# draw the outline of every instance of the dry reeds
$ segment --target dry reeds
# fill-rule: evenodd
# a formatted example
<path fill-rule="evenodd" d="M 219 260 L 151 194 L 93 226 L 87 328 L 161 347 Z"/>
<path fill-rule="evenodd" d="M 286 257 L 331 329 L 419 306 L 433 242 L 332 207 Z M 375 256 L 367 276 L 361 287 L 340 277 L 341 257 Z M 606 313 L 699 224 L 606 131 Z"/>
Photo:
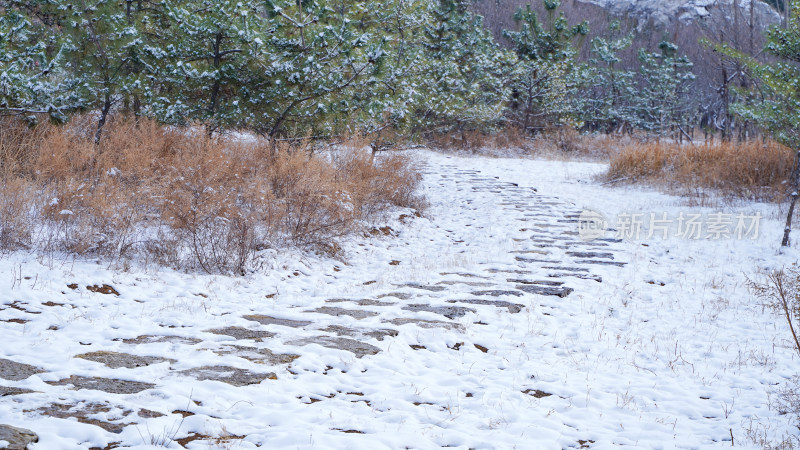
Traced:
<path fill-rule="evenodd" d="M 328 251 L 337 247 L 335 239 L 357 232 L 361 222 L 373 219 L 392 206 L 417 207 L 421 204 L 415 192 L 420 177 L 409 158 L 395 153 L 372 156 L 359 139 L 349 139 L 335 149 L 311 155 L 311 143 L 276 145 L 260 140 L 247 141 L 208 136 L 201 132 L 163 127 L 152 121 L 116 118 L 108 124 L 101 143 L 95 145 L 89 119 L 80 117 L 61 127 L 44 124 L 31 129 L 11 118 L 0 118 L 0 249 L 27 248 L 83 254 L 95 254 L 116 259 L 139 255 L 148 261 L 210 272 L 243 272 L 260 250 L 290 246 Z"/>
<path fill-rule="evenodd" d="M 688 190 L 709 189 L 724 197 L 777 201 L 785 200 L 785 181 L 789 179 L 794 166 L 794 155 L 791 150 L 774 142 L 749 141 L 740 143 L 732 142 L 698 145 L 685 145 L 663 142 L 651 142 L 630 144 L 611 156 L 610 166 L 605 178 L 610 181 L 648 182 L 672 188 Z"/>

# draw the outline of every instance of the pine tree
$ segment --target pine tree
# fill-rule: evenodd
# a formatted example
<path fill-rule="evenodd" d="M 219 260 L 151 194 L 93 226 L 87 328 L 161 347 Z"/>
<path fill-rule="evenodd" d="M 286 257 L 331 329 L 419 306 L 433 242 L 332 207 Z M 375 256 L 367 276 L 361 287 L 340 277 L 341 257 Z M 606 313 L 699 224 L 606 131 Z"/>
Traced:
<path fill-rule="evenodd" d="M 518 26 L 518 31 L 504 30 L 503 35 L 512 42 L 512 47 L 518 57 L 518 63 L 511 77 L 512 95 L 512 115 L 515 121 L 526 130 L 533 128 L 541 128 L 547 124 L 571 120 L 577 112 L 577 106 L 573 101 L 579 79 L 575 64 L 576 46 L 588 32 L 587 21 L 570 27 L 562 12 L 556 19 L 555 14 L 560 5 L 559 0 L 543 0 L 548 17 L 543 23 L 530 5 L 517 10 L 513 17 Z"/>
<path fill-rule="evenodd" d="M 684 135 L 689 118 L 690 107 L 688 92 L 695 77 L 691 70 L 693 65 L 686 56 L 679 55 L 677 45 L 665 40 L 659 44 L 660 52 L 650 53 L 643 49 L 639 49 L 639 54 L 641 81 L 638 98 L 636 119 L 638 128 L 655 133 L 660 137 L 671 131 Z"/>
<path fill-rule="evenodd" d="M 246 126 L 255 121 L 251 107 L 255 102 L 271 100 L 262 96 L 269 86 L 258 63 L 266 47 L 264 40 L 268 34 L 269 23 L 261 2 L 241 0 L 224 0 L 211 2 L 203 0 L 165 1 L 164 15 L 168 23 L 161 57 L 158 63 L 158 73 L 152 105 L 152 113 L 164 122 L 185 125 L 191 122 L 204 123 L 209 133 L 221 128 L 233 128 Z"/>
<path fill-rule="evenodd" d="M 99 110 L 95 139 L 99 140 L 105 123 L 113 108 L 122 102 L 124 98 L 141 93 L 146 83 L 143 72 L 137 69 L 145 65 L 144 38 L 138 25 L 128 14 L 130 2 L 125 3 L 109 0 L 51 0 L 39 2 L 39 11 L 53 22 L 49 29 L 51 39 L 59 41 L 59 53 L 56 59 L 65 76 L 60 85 L 52 87 L 55 91 L 67 93 L 60 101 L 71 110 Z"/>
<path fill-rule="evenodd" d="M 3 2 L 0 7 L 3 12 L 0 16 L 0 115 L 21 115 L 32 121 L 36 121 L 38 115 L 49 114 L 53 119 L 64 120 L 64 105 L 59 104 L 54 97 L 52 74 L 55 65 L 47 46 L 54 44 L 43 31 L 43 26 L 34 26 L 29 16 L 13 2 Z"/>
<path fill-rule="evenodd" d="M 255 127 L 262 133 L 271 137 L 287 134 L 295 136 L 314 135 L 332 135 L 341 124 L 339 118 L 349 117 L 359 105 L 343 93 L 349 90 L 358 90 L 358 85 L 366 82 L 379 71 L 385 56 L 383 48 L 385 39 L 375 33 L 376 13 L 371 2 L 348 2 L 343 0 L 332 2 L 310 0 L 300 1 L 283 1 L 268 2 L 268 13 L 272 19 L 267 51 L 262 54 L 258 64 L 270 81 L 269 95 L 273 98 L 271 102 L 262 102 L 257 106 L 258 118 Z"/>
<path fill-rule="evenodd" d="M 581 117 L 587 126 L 595 130 L 600 129 L 607 133 L 629 129 L 632 123 L 636 123 L 634 105 L 638 92 L 635 85 L 635 72 L 620 67 L 620 53 L 626 50 L 632 45 L 633 39 L 632 33 L 616 39 L 609 39 L 598 37 L 592 40 L 592 56 L 587 67 L 584 68 L 584 78 L 578 99 L 581 104 Z M 609 27 L 612 34 L 618 30 L 619 22 Z"/>
<path fill-rule="evenodd" d="M 450 130 L 465 131 L 491 128 L 501 119 L 505 100 L 508 94 L 501 74 L 513 61 L 511 56 L 499 48 L 483 25 L 482 18 L 473 14 L 464 0 L 440 0 L 431 11 L 430 19 L 425 27 L 426 70 L 420 80 L 423 87 L 420 91 L 417 114 L 418 126 L 443 133 Z"/>
<path fill-rule="evenodd" d="M 733 106 L 735 112 L 747 119 L 753 120 L 769 132 L 779 142 L 797 152 L 795 169 L 790 182 L 792 198 L 786 222 L 782 246 L 788 246 L 793 214 L 800 189 L 800 66 L 800 19 L 797 13 L 800 9 L 800 1 L 795 0 L 791 5 L 793 13 L 786 28 L 774 27 L 768 31 L 768 40 L 765 50 L 778 60 L 771 64 L 759 64 L 751 59 L 746 61 L 756 78 L 760 83 L 760 89 L 763 95 L 763 100 L 737 104 Z M 738 55 L 741 59 L 745 59 L 742 55 Z"/>

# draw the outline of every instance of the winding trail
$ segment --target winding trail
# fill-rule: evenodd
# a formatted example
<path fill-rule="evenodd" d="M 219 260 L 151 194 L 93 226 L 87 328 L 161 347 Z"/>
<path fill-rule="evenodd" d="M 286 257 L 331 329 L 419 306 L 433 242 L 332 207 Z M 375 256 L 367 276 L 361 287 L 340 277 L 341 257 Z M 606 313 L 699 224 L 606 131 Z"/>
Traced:
<path fill-rule="evenodd" d="M 672 379 L 658 376 L 659 354 L 642 355 L 635 339 L 622 331 L 652 319 L 652 310 L 620 315 L 609 304 L 619 285 L 607 286 L 610 279 L 633 279 L 631 244 L 611 238 L 583 242 L 578 235 L 579 207 L 529 186 L 508 183 L 437 156 L 425 165 L 425 191 L 433 204 L 424 219 L 403 215 L 403 225 L 376 231 L 394 236 L 373 238 L 374 247 L 353 244 L 348 264 L 307 264 L 308 270 L 290 268 L 263 281 L 256 275 L 238 281 L 173 274 L 155 280 L 143 275 L 69 270 L 46 285 L 14 291 L 14 301 L 0 305 L 5 357 L 0 359 L 0 423 L 24 424 L 41 439 L 30 448 L 111 448 L 150 445 L 195 448 L 582 448 L 602 444 L 655 448 L 666 442 L 689 447 L 697 443 L 694 424 L 675 432 L 679 416 L 684 414 L 725 439 L 729 426 L 712 424 L 721 414 L 703 395 L 703 384 L 676 358 Z M 119 295 L 87 288 L 105 278 Z"/>

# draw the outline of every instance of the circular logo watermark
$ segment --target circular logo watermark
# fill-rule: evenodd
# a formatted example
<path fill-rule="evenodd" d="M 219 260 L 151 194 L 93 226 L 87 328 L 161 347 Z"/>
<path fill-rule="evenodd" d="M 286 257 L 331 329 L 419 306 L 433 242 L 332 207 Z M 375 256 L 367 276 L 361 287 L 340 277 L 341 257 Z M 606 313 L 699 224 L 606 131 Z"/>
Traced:
<path fill-rule="evenodd" d="M 598 212 L 589 210 L 584 210 L 580 215 L 578 221 L 578 233 L 581 240 L 586 241 L 590 241 L 604 236 L 608 228 L 608 224 L 604 216 Z"/>

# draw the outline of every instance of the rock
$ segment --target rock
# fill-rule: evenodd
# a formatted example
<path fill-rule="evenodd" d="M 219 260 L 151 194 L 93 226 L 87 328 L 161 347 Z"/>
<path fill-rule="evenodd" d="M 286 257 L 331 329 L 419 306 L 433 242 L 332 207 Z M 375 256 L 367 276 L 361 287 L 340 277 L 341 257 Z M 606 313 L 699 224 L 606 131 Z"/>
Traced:
<path fill-rule="evenodd" d="M 194 378 L 201 381 L 210 380 L 223 382 L 237 387 L 260 383 L 266 379 L 277 379 L 276 373 L 254 373 L 243 369 L 227 366 L 215 365 L 217 366 L 204 366 L 181 371 L 180 374 L 186 376 Z"/>
<path fill-rule="evenodd" d="M 578 260 L 580 261 L 575 261 L 576 263 L 583 264 L 588 264 L 607 265 L 611 265 L 619 267 L 624 267 L 627 263 L 611 261 L 597 260 Z"/>
<path fill-rule="evenodd" d="M 578 252 L 574 251 L 572 252 L 566 252 L 567 255 L 579 258 L 601 258 L 614 259 L 613 253 L 607 252 Z"/>
<path fill-rule="evenodd" d="M 215 352 L 219 355 L 226 355 L 231 354 L 248 360 L 258 364 L 267 364 L 271 365 L 288 364 L 301 356 L 294 354 L 274 354 L 271 350 L 264 348 L 250 347 L 234 345 L 235 346 L 226 346 L 222 349 Z"/>
<path fill-rule="evenodd" d="M 434 306 L 426 304 L 414 304 L 405 306 L 401 309 L 417 312 L 419 311 L 430 312 L 442 315 L 450 319 L 452 319 L 463 316 L 470 312 L 474 313 L 477 311 L 471 308 L 456 306 Z"/>
<path fill-rule="evenodd" d="M 563 298 L 567 296 L 575 290 L 569 287 L 551 287 L 547 286 L 525 285 L 518 285 L 517 288 L 526 292 L 534 294 L 550 296 L 557 296 Z"/>
<path fill-rule="evenodd" d="M 327 327 L 319 330 L 336 334 L 339 336 L 362 337 L 369 337 L 377 339 L 378 341 L 382 341 L 386 336 L 395 337 L 400 333 L 396 330 L 392 329 L 359 329 L 335 325 L 331 325 Z"/>
<path fill-rule="evenodd" d="M 20 363 L 7 359 L 0 358 L 0 378 L 15 381 L 23 380 L 35 374 L 44 372 L 43 370 L 37 367 L 31 365 Z"/>
<path fill-rule="evenodd" d="M 507 281 L 511 283 L 528 284 L 535 284 L 549 286 L 560 286 L 564 284 L 564 282 L 558 281 L 542 280 L 538 280 L 532 281 L 520 279 L 507 279 Z"/>
<path fill-rule="evenodd" d="M 92 425 L 101 428 L 106 431 L 117 434 L 122 432 L 125 427 L 132 423 L 118 423 L 117 421 L 129 416 L 132 412 L 121 407 L 116 407 L 106 402 L 101 403 L 93 402 L 88 403 L 68 404 L 55 403 L 38 408 L 35 412 L 44 416 L 63 419 L 74 419 L 81 423 Z M 99 416 L 103 420 L 98 419 Z"/>
<path fill-rule="evenodd" d="M 382 294 L 377 296 L 377 298 L 394 297 L 401 300 L 408 300 L 414 297 L 415 296 L 414 294 L 399 292 L 391 292 L 393 293 Z"/>
<path fill-rule="evenodd" d="M 29 444 L 38 442 L 38 436 L 33 431 L 8 425 L 0 425 L 0 441 L 5 441 L 9 444 L 4 448 L 7 450 L 26 450 Z"/>
<path fill-rule="evenodd" d="M 434 292 L 440 292 L 448 289 L 444 286 L 432 285 L 425 285 L 417 283 L 407 283 L 400 286 L 404 286 L 416 289 L 424 290 Z"/>
<path fill-rule="evenodd" d="M 560 262 L 559 260 L 546 259 L 536 258 L 528 258 L 520 256 L 518 256 L 514 259 L 519 262 L 530 263 L 543 263 L 556 264 Z"/>
<path fill-rule="evenodd" d="M 306 311 L 307 312 L 314 312 L 334 316 L 340 316 L 344 315 L 352 317 L 358 320 L 378 315 L 378 313 L 373 311 L 363 310 L 351 310 L 343 308 L 337 307 L 326 306 L 322 306 L 315 309 Z"/>
<path fill-rule="evenodd" d="M 162 343 L 173 343 L 190 345 L 194 345 L 203 341 L 201 339 L 174 335 L 169 336 L 143 335 L 135 338 L 125 339 L 121 340 L 126 344 L 139 344 Z"/>
<path fill-rule="evenodd" d="M 460 330 L 464 329 L 462 325 L 457 323 L 435 320 L 431 320 L 411 318 L 395 318 L 397 319 L 384 320 L 385 323 L 390 323 L 396 325 L 414 324 L 422 328 L 443 328 Z"/>
<path fill-rule="evenodd" d="M 489 287 L 494 286 L 494 283 L 488 282 L 477 282 L 458 280 L 452 281 L 441 281 L 436 284 L 443 285 L 464 285 L 474 287 Z"/>
<path fill-rule="evenodd" d="M 36 392 L 28 389 L 12 387 L 4 386 L 0 386 L 0 397 L 12 396 L 26 394 Z"/>
<path fill-rule="evenodd" d="M 396 304 L 395 302 L 385 302 L 377 300 L 367 299 L 357 299 L 359 300 L 351 299 L 330 299 L 325 301 L 328 303 L 340 303 L 351 302 L 359 305 L 360 306 L 390 306 Z"/>
<path fill-rule="evenodd" d="M 465 303 L 470 304 L 492 306 L 500 308 L 503 307 L 507 308 L 510 313 L 515 314 L 520 312 L 524 305 L 503 301 L 484 300 L 476 299 L 461 299 L 457 300 L 448 300 L 449 303 Z"/>
<path fill-rule="evenodd" d="M 83 389 L 96 390 L 118 394 L 134 394 L 145 390 L 154 388 L 155 384 L 150 383 L 126 380 L 95 377 L 86 377 L 73 375 L 68 378 L 57 381 L 47 382 L 47 384 L 54 385 L 72 385 L 74 389 L 78 390 Z"/>
<path fill-rule="evenodd" d="M 238 340 L 253 340 L 260 341 L 265 338 L 270 338 L 275 336 L 276 334 L 268 331 L 254 330 L 242 327 L 234 326 L 229 327 L 207 330 L 204 331 L 215 334 L 230 336 Z"/>
<path fill-rule="evenodd" d="M 168 362 L 172 363 L 176 362 L 175 360 L 151 356 L 140 356 L 123 353 L 106 351 L 93 352 L 76 355 L 75 358 L 80 358 L 101 363 L 111 368 L 136 368 L 164 362 Z"/>
<path fill-rule="evenodd" d="M 313 322 L 302 320 L 297 320 L 278 318 L 270 316 L 264 315 L 259 315 L 249 315 L 243 316 L 244 319 L 254 321 L 260 323 L 264 325 L 277 325 L 295 328 L 300 328 L 311 324 Z"/>
<path fill-rule="evenodd" d="M 479 296 L 491 296 L 496 297 L 509 295 L 518 297 L 523 295 L 520 291 L 502 290 L 485 290 L 483 291 L 476 291 L 471 293 L 472 295 Z"/>
<path fill-rule="evenodd" d="M 564 271 L 569 272 L 589 272 L 589 269 L 583 268 L 570 267 L 560 266 L 544 266 L 543 269 L 556 270 Z"/>
<path fill-rule="evenodd" d="M 293 341 L 287 342 L 288 345 L 304 346 L 311 344 L 317 344 L 327 348 L 343 350 L 353 353 L 358 359 L 364 356 L 377 354 L 381 349 L 370 344 L 347 338 L 340 337 L 336 337 L 321 335 L 323 336 L 310 337 Z"/>

